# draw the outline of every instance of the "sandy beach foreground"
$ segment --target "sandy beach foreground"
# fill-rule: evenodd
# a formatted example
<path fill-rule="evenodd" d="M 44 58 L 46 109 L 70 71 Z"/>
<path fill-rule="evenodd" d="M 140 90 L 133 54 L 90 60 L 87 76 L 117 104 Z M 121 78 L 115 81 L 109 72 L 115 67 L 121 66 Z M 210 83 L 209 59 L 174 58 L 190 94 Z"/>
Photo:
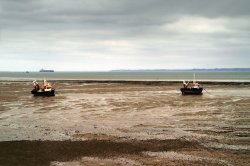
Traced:
<path fill-rule="evenodd" d="M 0 87 L 0 165 L 40 165 L 44 166 L 85 165 L 249 165 L 250 158 L 250 83 L 224 83 L 202 84 L 209 91 L 200 96 L 182 96 L 179 91 L 181 83 L 165 82 L 120 82 L 56 81 L 52 82 L 56 89 L 56 97 L 33 97 L 30 93 L 32 82 L 17 82 L 1 81 Z"/>

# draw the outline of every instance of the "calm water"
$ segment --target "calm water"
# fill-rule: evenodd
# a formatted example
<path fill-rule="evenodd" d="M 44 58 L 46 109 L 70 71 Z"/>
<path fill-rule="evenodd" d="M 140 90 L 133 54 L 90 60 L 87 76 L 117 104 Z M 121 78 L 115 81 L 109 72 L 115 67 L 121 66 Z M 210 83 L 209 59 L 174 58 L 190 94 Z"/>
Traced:
<path fill-rule="evenodd" d="M 40 80 L 45 78 L 49 80 L 153 80 L 157 81 L 162 80 L 170 81 L 191 80 L 193 79 L 193 72 L 58 72 L 50 73 L 32 72 L 28 73 L 22 72 L 0 72 L 0 80 L 33 80 L 35 79 Z M 196 79 L 203 81 L 225 81 L 246 82 L 250 82 L 250 72 L 196 72 Z"/>

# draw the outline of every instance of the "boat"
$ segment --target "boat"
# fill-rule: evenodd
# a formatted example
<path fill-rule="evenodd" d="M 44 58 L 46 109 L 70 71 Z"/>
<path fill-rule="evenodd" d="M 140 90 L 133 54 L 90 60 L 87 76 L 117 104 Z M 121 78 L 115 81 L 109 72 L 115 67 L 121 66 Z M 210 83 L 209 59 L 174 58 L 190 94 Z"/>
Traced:
<path fill-rule="evenodd" d="M 33 94 L 35 96 L 55 96 L 55 90 L 45 79 L 44 81 L 43 88 L 41 89 L 37 81 L 35 80 L 33 81 L 34 87 L 31 92 L 31 94 Z"/>
<path fill-rule="evenodd" d="M 46 70 L 42 68 L 42 69 L 39 70 L 39 72 L 54 72 L 54 70 Z"/>
<path fill-rule="evenodd" d="M 189 80 L 187 84 L 184 80 L 183 83 L 183 88 L 180 88 L 180 90 L 183 96 L 184 95 L 202 95 L 203 87 L 201 87 L 201 85 L 195 81 L 195 73 L 194 76 L 193 82 L 190 86 L 189 83 L 190 82 Z"/>
<path fill-rule="evenodd" d="M 35 96 L 55 96 L 55 90 L 48 91 L 44 91 L 40 90 L 38 91 L 32 90 L 31 93 Z"/>

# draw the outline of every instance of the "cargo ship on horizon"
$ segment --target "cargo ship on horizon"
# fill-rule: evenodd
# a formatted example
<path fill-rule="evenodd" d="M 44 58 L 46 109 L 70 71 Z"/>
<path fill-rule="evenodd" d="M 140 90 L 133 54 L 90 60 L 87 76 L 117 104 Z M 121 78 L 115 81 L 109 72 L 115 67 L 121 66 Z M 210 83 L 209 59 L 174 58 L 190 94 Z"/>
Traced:
<path fill-rule="evenodd" d="M 42 68 L 42 69 L 39 70 L 39 72 L 54 72 L 54 70 L 46 70 Z"/>

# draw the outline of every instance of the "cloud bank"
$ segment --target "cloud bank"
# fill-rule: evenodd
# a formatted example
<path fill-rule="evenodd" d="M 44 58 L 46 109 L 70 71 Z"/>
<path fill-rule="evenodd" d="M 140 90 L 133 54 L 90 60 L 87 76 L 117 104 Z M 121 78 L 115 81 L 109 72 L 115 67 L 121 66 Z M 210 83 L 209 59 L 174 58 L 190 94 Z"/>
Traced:
<path fill-rule="evenodd" d="M 135 1 L 127 0 L 76 0 L 72 1 L 66 0 L 0 0 L 0 70 L 20 71 L 25 70 L 37 70 L 41 68 L 51 68 L 58 71 L 73 70 L 83 70 L 87 71 L 94 70 L 130 69 L 189 68 L 237 67 L 250 67 L 250 1 L 246 0 L 177 0 L 139 0 Z"/>

